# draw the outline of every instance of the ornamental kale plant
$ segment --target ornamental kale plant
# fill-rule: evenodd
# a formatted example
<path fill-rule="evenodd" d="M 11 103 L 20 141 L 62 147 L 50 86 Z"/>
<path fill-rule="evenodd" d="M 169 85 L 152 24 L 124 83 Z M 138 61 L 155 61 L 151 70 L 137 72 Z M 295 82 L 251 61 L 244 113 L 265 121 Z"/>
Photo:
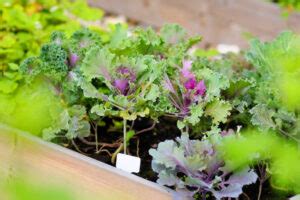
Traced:
<path fill-rule="evenodd" d="M 183 87 L 178 90 L 182 92 L 181 96 L 178 91 L 174 88 L 173 84 L 167 75 L 166 74 L 165 81 L 165 88 L 170 92 L 169 97 L 169 98 L 172 103 L 178 110 L 179 111 L 178 116 L 183 118 L 188 115 L 190 111 L 190 107 L 193 103 L 197 104 L 201 97 L 204 97 L 206 90 L 206 86 L 204 82 L 204 80 L 200 80 L 198 83 L 195 76 L 191 71 L 190 72 L 192 65 L 191 61 L 183 61 L 183 67 L 180 71 L 180 76 L 179 80 L 181 85 L 177 85 Z"/>
<path fill-rule="evenodd" d="M 187 134 L 183 134 L 182 136 L 174 141 L 172 140 L 167 140 L 159 144 L 157 150 L 151 149 L 149 152 L 153 158 L 152 163 L 152 169 L 159 174 L 157 182 L 162 185 L 170 186 L 174 186 L 180 195 L 181 195 L 186 199 L 205 199 L 212 195 L 217 199 L 220 199 L 226 197 L 237 198 L 242 192 L 242 187 L 256 182 L 257 176 L 255 172 L 246 166 L 240 170 L 234 172 L 227 169 L 225 163 L 220 156 L 221 155 L 217 148 L 216 143 L 207 138 L 200 140 L 190 140 Z"/>
<path fill-rule="evenodd" d="M 229 102 L 223 98 L 222 93 L 230 86 L 229 81 L 223 73 L 209 69 L 209 63 L 194 57 L 190 54 L 189 49 L 200 41 L 199 37 L 188 38 L 184 30 L 176 25 L 166 25 L 157 33 L 150 29 L 136 29 L 130 32 L 120 24 L 113 29 L 110 41 L 104 41 L 96 32 L 86 29 L 76 31 L 70 38 L 61 32 L 54 32 L 50 38 L 50 42 L 43 45 L 39 56 L 27 58 L 20 67 L 21 72 L 29 83 L 37 77 L 42 77 L 55 87 L 55 91 L 64 104 L 65 109 L 57 123 L 44 130 L 44 138 L 51 139 L 63 135 L 70 139 L 89 136 L 90 128 L 87 123 L 95 123 L 105 118 L 123 119 L 123 125 L 124 138 L 126 137 L 127 121 L 134 121 L 139 118 L 149 118 L 157 122 L 163 116 L 171 116 L 178 119 L 178 126 L 182 131 L 185 127 L 187 132 L 190 126 L 199 129 L 203 132 L 220 133 L 220 125 L 225 124 L 232 108 Z M 74 105 L 85 111 L 78 114 L 72 112 Z M 72 124 L 74 116 L 78 122 Z M 71 128 L 73 124 L 77 124 L 77 128 Z"/>
<path fill-rule="evenodd" d="M 182 67 L 177 68 L 176 72 L 177 79 L 173 74 L 172 82 L 168 75 L 165 75 L 164 80 L 164 89 L 169 101 L 176 109 L 169 112 L 170 115 L 176 116 L 179 120 L 177 125 L 180 129 L 187 128 L 191 125 L 194 127 L 197 126 L 202 126 L 206 132 L 212 128 L 210 127 L 218 127 L 220 123 L 226 123 L 227 118 L 230 114 L 231 106 L 221 95 L 221 91 L 229 87 L 229 81 L 219 72 L 210 70 L 205 63 L 200 60 L 194 59 L 196 60 L 183 60 Z M 200 123 L 203 121 L 210 122 L 208 127 Z"/>

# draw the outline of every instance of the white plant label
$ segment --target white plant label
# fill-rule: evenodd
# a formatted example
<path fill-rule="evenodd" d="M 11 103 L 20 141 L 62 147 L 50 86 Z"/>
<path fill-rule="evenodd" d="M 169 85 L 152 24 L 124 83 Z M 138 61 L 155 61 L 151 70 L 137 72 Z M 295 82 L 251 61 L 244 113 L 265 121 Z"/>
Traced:
<path fill-rule="evenodd" d="M 128 155 L 120 153 L 117 154 L 116 162 L 116 166 L 117 168 L 125 171 L 131 173 L 138 173 L 140 171 L 141 159 L 138 157 Z"/>

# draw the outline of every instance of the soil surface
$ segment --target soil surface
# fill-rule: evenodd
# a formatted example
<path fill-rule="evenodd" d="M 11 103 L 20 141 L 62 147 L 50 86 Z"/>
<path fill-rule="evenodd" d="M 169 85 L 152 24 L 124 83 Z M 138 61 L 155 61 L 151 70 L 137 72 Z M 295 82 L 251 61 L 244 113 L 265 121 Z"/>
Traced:
<path fill-rule="evenodd" d="M 158 143 L 170 139 L 174 139 L 180 135 L 180 131 L 176 125 L 176 120 L 171 118 L 164 117 L 159 119 L 159 123 L 156 123 L 153 129 L 146 131 L 135 136 L 130 141 L 130 143 L 127 148 L 128 150 L 127 154 L 140 157 L 141 159 L 141 168 L 140 173 L 135 174 L 145 179 L 155 182 L 157 179 L 157 174 L 151 170 L 151 164 L 152 157 L 148 153 L 149 149 L 157 147 Z M 78 139 L 68 146 L 69 148 L 84 154 L 88 156 L 113 166 L 116 165 L 111 161 L 111 157 L 122 143 L 122 126 L 122 121 L 119 119 L 104 119 L 104 125 L 97 127 L 98 147 L 98 152 L 96 152 L 95 137 L 95 131 L 89 138 L 85 138 L 85 141 Z M 283 200 L 288 198 L 286 193 L 279 192 L 271 188 L 269 181 L 265 181 L 262 188 L 262 192 L 260 200 Z M 259 192 L 259 180 L 257 183 L 243 188 L 244 193 L 237 199 L 241 200 L 256 200 Z M 128 123 L 126 128 L 129 130 L 134 130 L 138 132 L 152 127 L 154 122 L 150 119 L 143 119 L 141 120 L 136 120 L 134 124 Z M 110 146 L 105 146 L 105 144 L 112 145 Z M 215 198 L 207 198 L 211 200 Z"/>

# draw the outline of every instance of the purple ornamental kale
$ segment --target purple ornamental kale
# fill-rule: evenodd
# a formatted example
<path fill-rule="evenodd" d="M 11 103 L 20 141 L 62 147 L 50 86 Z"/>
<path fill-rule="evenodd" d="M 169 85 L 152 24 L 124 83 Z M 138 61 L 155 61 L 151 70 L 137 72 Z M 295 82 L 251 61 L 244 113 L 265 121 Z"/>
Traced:
<path fill-rule="evenodd" d="M 136 83 L 136 75 L 132 70 L 127 67 L 125 67 L 121 66 L 116 69 L 116 74 L 115 72 L 114 77 L 112 77 L 106 68 L 101 68 L 101 72 L 104 78 L 110 82 L 114 88 L 118 93 L 123 95 L 126 96 L 130 94 L 134 91 L 134 88 L 131 87 L 132 84 Z"/>
<path fill-rule="evenodd" d="M 257 175 L 254 171 L 247 168 L 237 172 L 233 172 L 226 170 L 224 162 L 220 157 L 216 147 L 209 139 L 197 140 L 190 140 L 187 134 L 183 134 L 180 138 L 176 138 L 176 141 L 169 140 L 159 143 L 157 150 L 153 149 L 149 149 L 149 154 L 153 157 L 152 164 L 152 169 L 159 174 L 157 182 L 162 185 L 170 186 L 174 186 L 178 192 L 180 196 L 184 196 L 184 199 L 193 199 L 195 194 L 199 194 L 202 199 L 206 199 L 206 195 L 209 194 L 213 195 L 217 199 L 228 197 L 237 198 L 242 192 L 242 187 L 256 182 L 257 178 Z"/>
<path fill-rule="evenodd" d="M 119 67 L 117 70 L 117 77 L 119 77 L 115 79 L 113 84 L 116 89 L 123 95 L 125 96 L 129 95 L 132 91 L 131 92 L 130 88 L 131 90 L 130 85 L 136 82 L 136 77 L 135 73 L 130 70 L 129 68 L 125 67 Z"/>
<path fill-rule="evenodd" d="M 204 97 L 206 92 L 206 86 L 204 80 L 197 81 L 195 74 L 191 71 L 192 66 L 192 62 L 188 60 L 184 60 L 186 61 L 183 61 L 183 66 L 181 70 L 180 71 L 180 79 L 179 77 L 180 82 L 178 86 L 178 87 L 183 88 L 183 94 L 180 94 L 175 88 L 173 84 L 167 75 L 166 74 L 164 83 L 165 87 L 170 93 L 169 97 L 172 103 L 180 112 L 180 116 L 184 117 L 188 115 L 189 113 L 189 107 L 194 103 L 198 103 L 199 97 Z"/>

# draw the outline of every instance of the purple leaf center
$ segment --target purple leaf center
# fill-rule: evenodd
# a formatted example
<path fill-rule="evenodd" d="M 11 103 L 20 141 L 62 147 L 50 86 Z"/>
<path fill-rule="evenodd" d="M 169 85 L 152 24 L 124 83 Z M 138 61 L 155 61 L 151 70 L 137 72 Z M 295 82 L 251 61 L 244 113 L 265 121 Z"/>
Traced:
<path fill-rule="evenodd" d="M 204 82 L 204 80 L 200 80 L 202 81 L 199 81 L 196 87 L 196 93 L 194 94 L 202 96 L 202 98 L 205 94 L 206 90 L 206 86 Z"/>
<path fill-rule="evenodd" d="M 191 78 L 187 80 L 184 84 L 185 88 L 189 90 L 193 90 L 195 88 L 197 83 L 195 78 Z"/>
<path fill-rule="evenodd" d="M 129 81 L 126 79 L 116 79 L 114 82 L 114 87 L 115 87 L 119 90 L 121 94 L 126 95 L 128 91 L 129 85 Z"/>
<path fill-rule="evenodd" d="M 71 67 L 74 67 L 79 59 L 79 56 L 74 53 L 71 53 L 69 57 L 69 63 Z"/>

